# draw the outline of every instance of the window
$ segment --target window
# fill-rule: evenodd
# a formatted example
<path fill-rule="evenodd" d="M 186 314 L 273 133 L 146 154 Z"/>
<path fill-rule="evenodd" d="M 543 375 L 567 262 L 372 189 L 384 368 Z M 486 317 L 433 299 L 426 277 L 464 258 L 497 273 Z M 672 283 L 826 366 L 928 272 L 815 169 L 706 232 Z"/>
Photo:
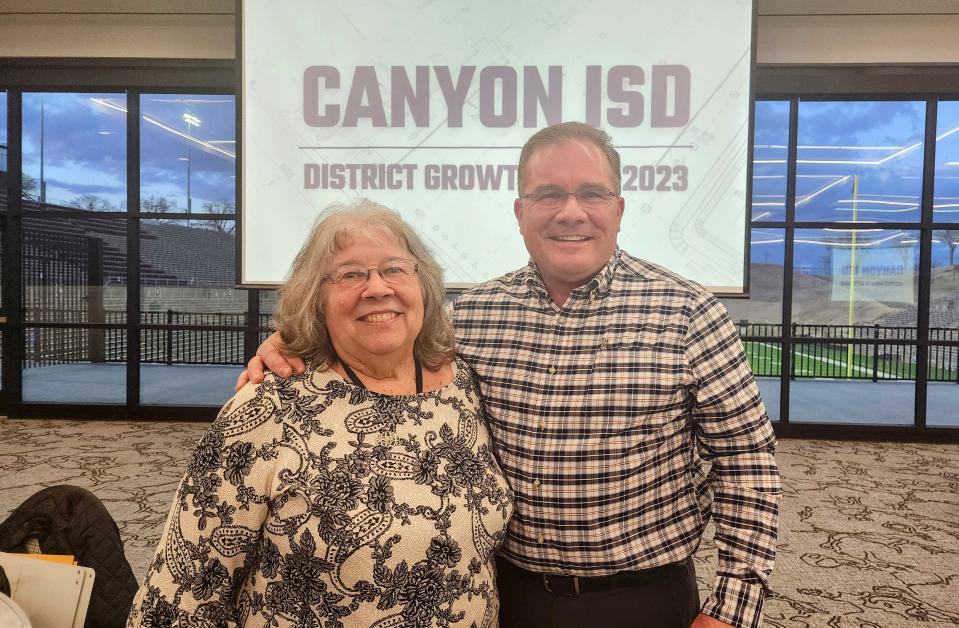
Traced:
<path fill-rule="evenodd" d="M 126 98 L 124 94 L 35 92 L 23 94 L 22 144 L 23 148 L 23 194 L 25 210 L 60 208 L 75 208 L 99 212 L 126 211 Z"/>
<path fill-rule="evenodd" d="M 959 290 L 959 279 L 955 280 L 950 233 L 959 223 L 949 217 L 954 199 L 959 207 L 959 188 L 953 189 L 959 173 L 959 109 L 953 101 L 938 103 L 938 130 L 926 137 L 926 100 L 806 100 L 799 97 L 786 101 L 760 101 L 756 103 L 752 207 L 750 299 L 724 301 L 737 323 L 771 417 L 788 382 L 788 423 L 905 426 L 914 425 L 918 386 L 925 388 L 927 425 L 959 427 L 951 416 L 959 398 L 956 361 L 959 354 L 959 314 L 950 307 Z M 923 226 L 923 167 L 926 143 L 936 142 L 936 192 L 930 212 L 936 224 L 931 250 L 922 250 Z M 929 320 L 928 384 L 917 380 L 921 322 Z M 789 147 L 795 142 L 795 198 L 788 197 Z M 931 282 L 930 312 L 920 310 L 919 285 L 925 280 Z M 789 139 L 789 106 L 798 108 L 796 139 Z M 931 278 L 920 277 L 920 262 L 925 254 L 933 261 Z M 776 320 L 784 302 L 772 295 L 788 300 L 789 321 Z"/>
<path fill-rule="evenodd" d="M 140 180 L 140 208 L 142 212 L 172 213 L 177 212 L 192 214 L 211 213 L 233 215 L 235 211 L 235 97 L 225 95 L 176 94 L 145 94 L 140 96 L 141 131 Z M 222 228 L 224 224 L 212 223 L 209 228 Z"/>
<path fill-rule="evenodd" d="M 959 203 L 959 101 L 945 101 L 938 104 L 936 165 L 933 208 L 933 220 L 936 225 L 932 232 L 930 304 L 929 309 L 929 332 L 930 336 L 926 423 L 930 426 L 947 427 L 959 427 L 959 414 L 955 411 L 959 402 L 959 295 Z"/>
<path fill-rule="evenodd" d="M 755 106 L 751 217 L 753 221 L 785 221 L 785 214 L 787 179 L 787 156 L 789 133 L 789 121 L 790 103 L 786 101 L 756 101 Z"/>
<path fill-rule="evenodd" d="M 796 176 L 796 220 L 801 221 L 823 221 L 857 223 L 895 222 L 917 222 L 920 216 L 925 108 L 925 102 L 800 102 Z"/>
<path fill-rule="evenodd" d="M 22 96 L 23 210 L 20 249 L 23 318 L 27 325 L 24 330 L 22 368 L 23 398 L 24 402 L 121 404 L 126 402 L 126 354 L 127 227 L 125 219 L 115 214 L 126 210 L 126 98 L 124 94 L 29 92 Z"/>

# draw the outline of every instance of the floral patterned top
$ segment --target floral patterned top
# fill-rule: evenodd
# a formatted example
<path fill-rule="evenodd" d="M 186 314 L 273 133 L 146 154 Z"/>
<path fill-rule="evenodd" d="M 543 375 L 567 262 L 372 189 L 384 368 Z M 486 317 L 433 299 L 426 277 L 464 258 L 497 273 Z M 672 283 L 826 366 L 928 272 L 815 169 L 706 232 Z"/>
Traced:
<path fill-rule="evenodd" d="M 346 626 L 386 628 L 404 626 L 496 626 L 498 609 L 492 553 L 501 544 L 512 507 L 512 494 L 493 455 L 477 389 L 469 367 L 457 359 L 452 383 L 438 390 L 410 396 L 384 396 L 343 381 L 334 371 L 309 369 L 304 375 L 282 380 L 270 376 L 259 386 L 248 385 L 229 401 L 197 447 L 177 493 L 156 554 L 133 604 L 127 626 Z"/>

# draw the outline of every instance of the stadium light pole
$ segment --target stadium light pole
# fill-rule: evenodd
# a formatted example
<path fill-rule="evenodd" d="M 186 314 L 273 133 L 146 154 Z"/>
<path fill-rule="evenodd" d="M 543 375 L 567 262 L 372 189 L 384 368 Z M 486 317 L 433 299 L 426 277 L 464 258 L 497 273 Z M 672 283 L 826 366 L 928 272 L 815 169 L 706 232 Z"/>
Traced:
<path fill-rule="evenodd" d="M 182 114 L 182 118 L 187 126 L 187 194 L 187 214 L 192 213 L 191 173 L 192 165 L 192 127 L 201 127 L 202 123 L 197 116 L 187 110 Z"/>

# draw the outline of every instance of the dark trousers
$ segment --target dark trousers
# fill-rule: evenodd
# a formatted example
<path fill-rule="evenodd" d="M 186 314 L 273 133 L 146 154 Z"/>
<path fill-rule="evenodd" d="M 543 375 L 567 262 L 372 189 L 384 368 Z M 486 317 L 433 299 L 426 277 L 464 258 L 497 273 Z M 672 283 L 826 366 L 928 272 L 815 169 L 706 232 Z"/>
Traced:
<path fill-rule="evenodd" d="M 560 596 L 547 591 L 541 580 L 529 577 L 501 558 L 497 558 L 497 579 L 500 601 L 500 628 L 688 628 L 698 614 L 700 606 L 694 565 L 691 558 L 684 563 L 664 567 L 652 581 L 639 584 L 630 584 L 610 590 L 592 592 L 574 596 Z"/>

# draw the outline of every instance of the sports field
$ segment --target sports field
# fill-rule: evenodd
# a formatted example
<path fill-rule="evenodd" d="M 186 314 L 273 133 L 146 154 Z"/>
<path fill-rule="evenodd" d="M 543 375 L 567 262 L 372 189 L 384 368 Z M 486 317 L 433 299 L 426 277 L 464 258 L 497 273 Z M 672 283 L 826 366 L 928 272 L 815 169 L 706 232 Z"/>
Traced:
<path fill-rule="evenodd" d="M 883 346 L 889 353 L 879 355 L 875 360 L 868 345 L 848 345 L 838 348 L 834 345 L 820 344 L 796 344 L 793 348 L 794 363 L 793 374 L 797 377 L 817 377 L 847 379 L 902 379 L 909 380 L 915 378 L 915 348 L 910 346 Z M 744 345 L 752 370 L 756 376 L 780 376 L 782 369 L 782 350 L 780 344 L 773 342 L 745 341 Z M 928 376 L 928 381 L 956 381 L 959 376 L 955 368 L 941 368 L 931 364 Z M 852 352 L 848 351 L 847 346 L 852 346 Z"/>

